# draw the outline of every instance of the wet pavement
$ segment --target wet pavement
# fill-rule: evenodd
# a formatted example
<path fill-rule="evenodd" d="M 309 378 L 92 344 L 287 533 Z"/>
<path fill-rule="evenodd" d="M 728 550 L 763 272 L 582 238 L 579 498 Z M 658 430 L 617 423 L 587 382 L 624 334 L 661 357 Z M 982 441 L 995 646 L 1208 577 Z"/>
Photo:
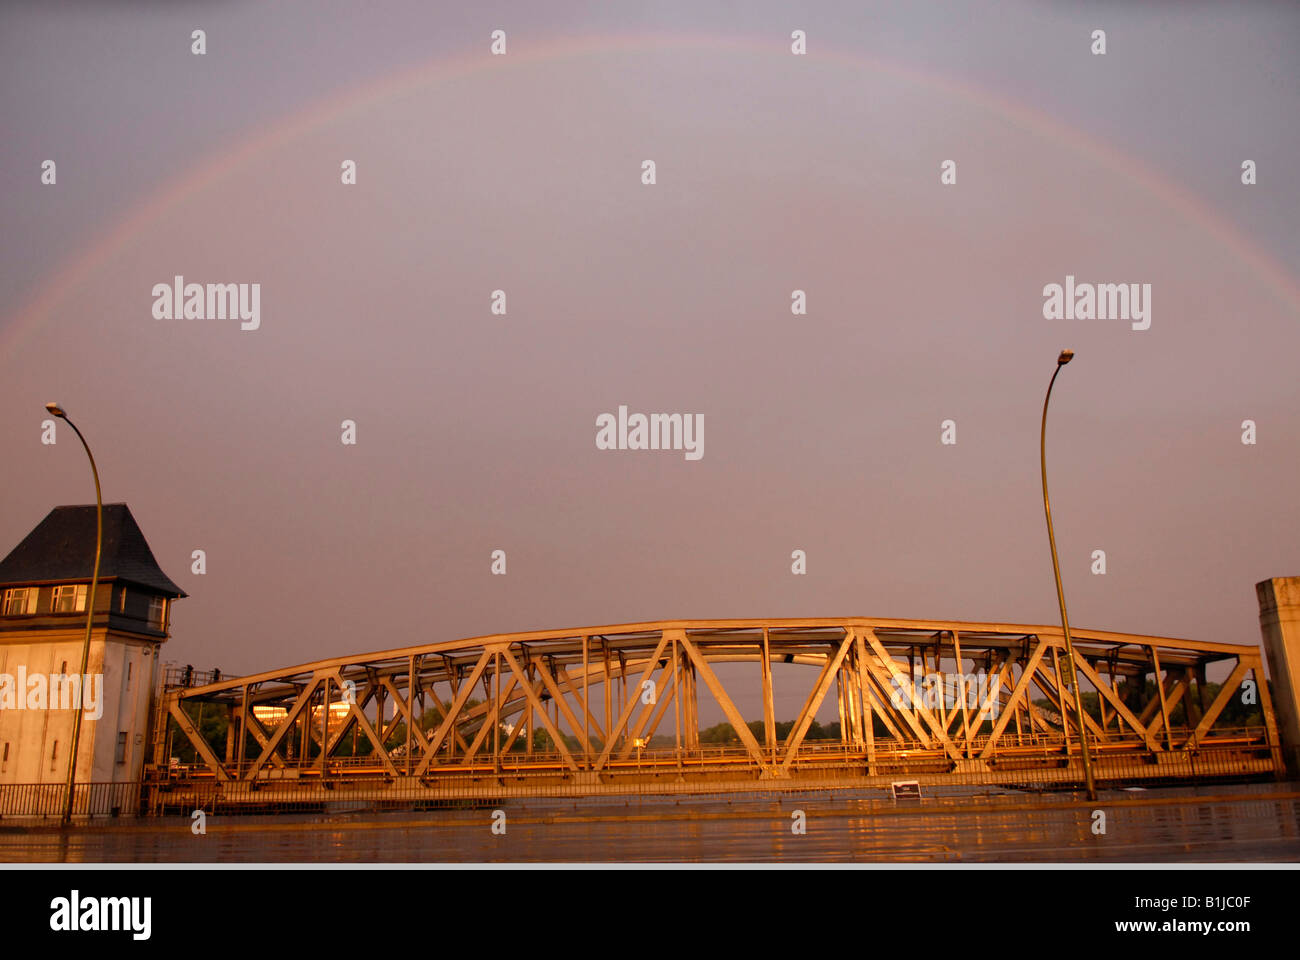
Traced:
<path fill-rule="evenodd" d="M 755 798 L 606 799 L 512 802 L 493 807 L 384 814 L 360 812 L 329 815 L 207 816 L 205 835 L 195 835 L 188 818 L 142 819 L 61 830 L 48 825 L 0 822 L 0 861 L 15 862 L 614 862 L 981 862 L 1300 862 L 1300 784 L 1265 784 L 1107 792 L 1093 805 L 1076 794 L 953 791 L 925 796 L 920 802 L 894 801 L 876 792 L 843 792 Z"/>

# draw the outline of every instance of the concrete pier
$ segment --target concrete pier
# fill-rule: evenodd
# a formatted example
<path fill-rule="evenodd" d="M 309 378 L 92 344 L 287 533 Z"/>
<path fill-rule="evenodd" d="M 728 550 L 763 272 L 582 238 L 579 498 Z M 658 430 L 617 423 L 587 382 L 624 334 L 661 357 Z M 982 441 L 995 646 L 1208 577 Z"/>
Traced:
<path fill-rule="evenodd" d="M 1262 635 L 1271 677 L 1281 740 L 1288 770 L 1293 775 L 1300 775 L 1300 576 L 1268 579 L 1256 585 Z"/>

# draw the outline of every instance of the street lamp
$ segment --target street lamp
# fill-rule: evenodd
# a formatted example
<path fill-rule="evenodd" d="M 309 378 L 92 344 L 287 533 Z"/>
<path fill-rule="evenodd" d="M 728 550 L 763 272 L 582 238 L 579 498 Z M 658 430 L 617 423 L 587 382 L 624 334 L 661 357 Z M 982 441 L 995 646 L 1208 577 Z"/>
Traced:
<path fill-rule="evenodd" d="M 89 459 L 96 489 L 97 535 L 92 580 L 87 599 L 87 618 L 79 678 L 83 691 L 88 664 L 103 537 L 103 514 L 100 482 L 94 458 L 84 437 L 59 404 L 52 402 L 45 405 L 49 413 L 64 420 L 76 433 Z M 74 714 L 66 797 L 62 822 L 68 825 L 71 821 L 74 797 L 75 771 L 78 753 L 83 702 L 79 702 Z"/>
<path fill-rule="evenodd" d="M 1047 414 L 1052 388 L 1062 367 L 1073 359 L 1073 351 L 1065 348 L 1058 356 L 1057 365 L 1050 382 L 1044 404 L 1040 437 L 1040 455 L 1044 506 L 1066 650 L 1068 667 L 1066 681 L 1071 686 L 1078 724 L 1078 728 L 1088 800 L 1093 801 L 1097 799 L 1096 789 L 1092 771 L 1090 754 L 1075 661 L 1075 657 L 1069 627 L 1051 516 L 1046 471 L 1045 446 Z"/>

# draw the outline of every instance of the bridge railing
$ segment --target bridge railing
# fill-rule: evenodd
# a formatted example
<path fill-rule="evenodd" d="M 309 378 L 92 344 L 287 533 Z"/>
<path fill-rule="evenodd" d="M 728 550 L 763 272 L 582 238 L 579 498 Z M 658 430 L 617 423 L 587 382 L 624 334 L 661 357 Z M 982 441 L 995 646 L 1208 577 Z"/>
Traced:
<path fill-rule="evenodd" d="M 51 783 L 13 783 L 0 785 L 0 819 L 27 819 L 58 820 L 63 816 L 67 798 L 67 784 Z M 142 784 L 135 782 L 76 783 L 73 798 L 73 819 L 136 816 L 141 810 Z"/>
<path fill-rule="evenodd" d="M 164 687 L 170 689 L 186 689 L 237 679 L 237 676 L 216 668 L 209 670 L 196 670 L 191 665 L 181 666 L 169 663 L 163 667 L 161 679 Z"/>
<path fill-rule="evenodd" d="M 984 764 L 979 757 L 988 737 L 958 743 L 957 758 L 937 742 L 927 746 L 916 740 L 888 740 L 869 752 L 865 745 L 828 741 L 804 742 L 786 764 L 785 743 L 778 743 L 775 757 L 764 747 L 762 765 L 739 742 L 702 744 L 697 748 L 649 747 L 620 759 L 616 753 L 604 762 L 572 752 L 579 771 L 599 771 L 604 777 L 632 777 L 682 769 L 739 777 L 760 775 L 762 767 L 776 763 L 795 774 L 842 771 L 847 776 L 902 772 L 946 772 L 954 785 L 995 782 L 1001 778 L 1013 782 L 1062 783 L 1062 769 L 1081 762 L 1078 739 L 1040 735 L 1002 739 L 997 753 Z M 1113 735 L 1105 742 L 1089 738 L 1098 779 L 1163 779 L 1175 773 L 1184 779 L 1238 773 L 1240 756 L 1271 755 L 1264 727 L 1220 728 L 1197 745 L 1191 745 L 1193 730 L 1174 726 L 1169 737 L 1159 736 L 1161 749 L 1153 753 L 1142 737 Z M 429 784 L 498 775 L 530 779 L 565 776 L 572 772 L 564 755 L 550 750 L 493 755 L 483 752 L 468 760 L 443 758 L 428 767 L 423 778 Z M 322 766 L 319 756 L 262 768 L 253 781 L 260 783 L 289 780 L 305 782 L 360 778 L 392 780 L 394 775 L 374 754 L 354 757 L 332 757 Z M 200 763 L 150 771 L 150 781 L 205 780 L 215 774 Z M 227 761 L 221 766 L 232 780 L 244 779 L 249 766 Z M 398 778 L 407 775 L 407 758 L 389 753 Z"/>
<path fill-rule="evenodd" d="M 472 771 L 442 774 L 428 781 L 384 781 L 373 778 L 337 777 L 318 782 L 279 784 L 275 782 L 223 784 L 208 780 L 183 783 L 153 799 L 150 810 L 159 814 L 188 814 L 198 806 L 212 813 L 373 813 L 451 809 L 480 809 L 514 801 L 570 799 L 585 804 L 682 796 L 740 798 L 758 800 L 811 794 L 862 799 L 889 799 L 889 781 L 920 779 L 924 799 L 1003 792 L 1020 792 L 1082 795 L 1077 751 L 1071 758 L 1058 757 L 1054 766 L 1039 765 L 982 772 L 946 772 L 950 765 L 927 760 L 876 764 L 876 776 L 867 778 L 865 763 L 857 776 L 843 770 L 809 771 L 794 780 L 761 780 L 754 778 L 679 780 L 674 765 L 665 766 L 658 778 L 612 779 L 606 790 L 596 791 L 588 784 L 558 779 L 551 773 L 520 771 L 500 779 Z M 1263 759 L 1231 748 L 1176 755 L 1172 764 L 1153 763 L 1140 754 L 1108 761 L 1097 784 L 1112 800 L 1121 797 L 1120 788 L 1174 786 L 1258 780 Z"/>
<path fill-rule="evenodd" d="M 622 742 L 606 761 L 605 768 L 650 767 L 678 759 L 695 764 L 753 762 L 746 748 L 738 741 L 703 743 L 694 748 L 658 746 L 629 751 L 628 757 L 621 760 Z M 1154 736 L 1163 750 L 1171 743 L 1175 752 L 1267 745 L 1265 727 L 1253 726 L 1216 728 L 1198 744 L 1193 742 L 1193 729 L 1174 725 L 1168 736 L 1162 731 Z M 1067 743 L 1074 755 L 1080 751 L 1077 737 L 1039 734 L 1004 734 L 999 740 L 995 762 L 1065 754 Z M 844 743 L 839 740 L 803 741 L 789 765 L 798 768 L 827 761 L 863 760 L 868 756 L 865 745 Z M 918 739 L 892 739 L 878 742 L 873 752 L 878 763 L 919 757 L 948 758 L 945 748 L 933 742 L 928 747 Z M 568 766 L 565 756 L 557 751 L 536 750 L 530 754 L 522 749 L 500 754 L 499 768 L 507 770 Z M 380 771 L 382 765 L 374 752 L 352 756 L 330 755 L 326 770 L 335 775 Z M 1105 742 L 1089 735 L 1090 750 L 1100 758 L 1116 753 L 1147 750 L 1147 742 L 1138 736 L 1113 734 Z M 480 751 L 468 762 L 459 757 L 441 758 L 430 769 L 434 772 L 495 769 L 490 751 Z M 977 758 L 990 739 L 986 735 L 955 743 L 963 757 Z M 319 753 L 303 758 L 290 758 L 285 767 L 308 774 L 321 767 Z M 204 768 L 203 764 L 174 764 L 169 771 L 161 771 L 157 778 L 182 777 Z M 400 776 L 406 773 L 408 759 L 400 746 L 387 754 Z M 601 748 L 598 742 L 590 759 L 575 748 L 569 752 L 580 768 L 597 758 Z M 239 764 L 228 759 L 221 764 L 230 776 L 237 776 Z M 784 759 L 787 743 L 778 740 L 776 751 L 779 759 Z M 284 775 L 269 766 L 264 773 L 274 778 Z M 417 749 L 410 758 L 412 768 L 421 758 Z M 766 758 L 767 748 L 760 744 Z"/>

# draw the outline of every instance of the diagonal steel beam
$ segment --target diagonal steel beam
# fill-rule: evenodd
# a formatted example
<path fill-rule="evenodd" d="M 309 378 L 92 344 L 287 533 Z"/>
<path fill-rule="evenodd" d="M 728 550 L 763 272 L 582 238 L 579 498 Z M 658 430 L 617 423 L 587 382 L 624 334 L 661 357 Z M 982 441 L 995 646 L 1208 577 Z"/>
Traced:
<path fill-rule="evenodd" d="M 540 658 L 536 664 L 538 673 L 559 712 L 563 714 L 575 736 L 583 746 L 584 756 L 590 755 L 590 744 L 585 738 L 585 728 L 583 724 L 579 723 L 571 708 L 550 672 L 544 658 Z"/>
<path fill-rule="evenodd" d="M 640 736 L 643 732 L 647 740 L 653 738 L 659 725 L 666 716 L 668 705 L 679 706 L 677 696 L 681 679 L 676 660 L 670 657 L 669 662 L 662 667 L 660 675 L 660 690 L 667 691 L 666 695 L 660 693 L 657 697 L 657 703 L 653 705 L 653 712 L 650 716 L 648 725 L 644 721 L 644 712 L 638 720 L 636 732 L 632 736 Z M 625 745 L 622 758 L 626 759 L 632 748 L 630 743 Z M 650 709 L 650 704 L 645 709 Z"/>
<path fill-rule="evenodd" d="M 1103 682 L 1100 677 L 1087 662 L 1080 657 L 1079 669 L 1116 711 L 1123 720 L 1146 742 L 1149 749 L 1155 750 L 1159 749 L 1154 730 L 1143 725 L 1112 688 Z M 1096 729 L 1095 724 L 1091 724 L 1090 729 Z"/>
<path fill-rule="evenodd" d="M 535 691 L 525 677 L 524 672 L 507 647 L 500 651 L 515 678 L 523 682 L 523 688 L 530 704 L 537 713 L 543 725 L 571 771 L 576 772 L 579 766 L 568 750 L 563 736 L 553 723 Z M 536 665 L 545 684 L 550 679 L 539 661 Z M 553 689 L 553 683 L 548 683 L 548 689 Z"/>
<path fill-rule="evenodd" d="M 615 744 L 613 730 L 624 729 L 640 697 L 629 697 L 626 701 L 614 726 L 611 731 L 611 736 L 606 739 L 603 749 L 593 768 L 598 771 L 604 767 Z M 667 633 L 661 633 L 660 639 L 654 651 L 648 660 L 634 688 L 639 691 L 652 675 L 668 642 Z"/>
<path fill-rule="evenodd" d="M 980 753 L 978 758 L 987 760 L 993 755 L 996 745 L 1010 718 L 1023 700 L 1027 701 L 1027 694 L 1048 645 L 1040 640 L 1022 669 L 1020 677 L 1012 690 L 1008 704 L 1003 709 L 995 724 L 988 741 Z"/>
<path fill-rule="evenodd" d="M 461 759 L 462 765 L 469 765 L 488 735 L 496 729 L 500 722 L 500 712 L 498 707 L 489 710 L 474 739 Z M 494 697 L 491 703 L 496 704 L 508 698 L 518 684 L 518 680 L 512 676 L 509 686 L 499 697 Z"/>
<path fill-rule="evenodd" d="M 355 720 L 350 711 L 347 718 L 331 735 L 325 751 L 325 755 L 332 755 L 340 743 L 344 740 L 355 724 Z M 357 702 L 362 710 L 375 695 L 378 685 L 372 682 L 367 684 Z M 341 674 L 341 669 L 335 669 L 334 677 L 341 691 L 346 689 Z M 346 702 L 346 698 L 341 698 Z"/>
<path fill-rule="evenodd" d="M 763 771 L 767 771 L 769 766 L 757 741 L 706 660 L 684 631 L 673 631 L 675 638 L 686 652 L 698 674 L 702 677 L 750 755 Z M 846 640 L 837 659 L 842 659 L 847 644 Z"/>
<path fill-rule="evenodd" d="M 1154 720 L 1158 719 L 1161 707 L 1161 697 L 1156 693 L 1143 708 L 1141 713 L 1136 715 L 1144 726 L 1150 726 Z M 1172 692 L 1172 688 L 1177 681 L 1175 677 L 1171 674 L 1163 676 L 1156 674 L 1157 685 L 1164 685 L 1166 697 Z"/>
<path fill-rule="evenodd" d="M 284 720 L 279 723 L 259 756 L 244 775 L 245 780 L 254 780 L 260 770 L 274 752 L 310 701 L 324 677 L 314 674 L 310 681 L 303 686 Z"/>
<path fill-rule="evenodd" d="M 1240 686 L 1251 666 L 1245 656 L 1239 658 L 1235 668 L 1224 682 L 1210 706 L 1195 729 L 1194 735 L 1197 742 L 1200 742 L 1218 717 L 1228 702 Z"/>
<path fill-rule="evenodd" d="M 432 684 L 424 686 L 424 691 L 440 714 L 444 719 L 448 713 L 448 708 L 438 696 L 432 685 Z M 453 727 L 453 736 L 457 744 L 463 749 L 467 749 L 468 745 L 458 728 Z M 394 697 L 396 693 L 394 689 Z"/>
<path fill-rule="evenodd" d="M 906 689 L 913 702 L 914 712 L 900 711 L 914 729 L 920 732 L 916 725 L 916 716 L 922 721 L 936 740 L 942 745 L 949 758 L 954 760 L 961 759 L 961 755 L 931 712 L 922 703 L 916 703 L 912 688 L 909 684 Z M 877 637 L 874 630 L 866 630 L 865 638 L 878 657 L 877 668 L 882 667 L 889 670 L 892 676 L 901 682 L 902 672 L 897 663 L 888 653 Z M 929 737 L 923 735 L 921 739 L 928 744 Z"/>
<path fill-rule="evenodd" d="M 493 655 L 494 649 L 485 646 L 465 682 L 459 684 L 457 692 L 449 709 L 429 743 L 420 762 L 412 774 L 419 777 L 424 775 L 449 732 L 454 725 L 460 712 Z"/>
<path fill-rule="evenodd" d="M 588 664 L 583 677 L 574 677 L 567 668 L 557 668 L 554 675 L 561 688 L 573 696 L 575 702 L 583 712 L 587 719 L 590 731 L 602 742 L 606 739 L 604 732 L 597 720 L 588 709 L 583 690 L 589 689 L 589 681 L 591 676 L 597 672 L 592 664 Z M 579 690 L 579 681 L 583 686 Z"/>
<path fill-rule="evenodd" d="M 991 678 L 988 691 L 973 719 L 969 720 L 966 740 L 967 756 L 971 756 L 973 740 L 978 736 L 979 730 L 995 704 L 1001 704 L 1001 691 L 1004 686 L 1010 687 L 1009 676 L 1011 676 L 1012 662 L 1009 651 L 1003 650 L 998 652 L 999 660 L 996 671 L 989 674 Z M 967 699 L 963 693 L 963 703 Z"/>
<path fill-rule="evenodd" d="M 856 633 L 852 628 L 846 630 L 845 635 L 832 654 L 827 654 L 816 684 L 801 711 L 799 720 L 787 739 L 779 767 L 781 773 L 788 773 L 806 733 L 829 688 L 834 677 L 855 639 Z"/>
<path fill-rule="evenodd" d="M 169 705 L 169 711 L 196 751 L 204 760 L 218 780 L 225 782 L 231 780 L 222 763 L 216 756 L 181 706 L 178 699 L 171 699 Z"/>
<path fill-rule="evenodd" d="M 269 735 L 261 721 L 257 718 L 254 707 L 249 706 L 244 716 L 246 732 L 252 735 L 261 748 L 265 748 L 269 740 Z M 273 753 L 270 758 L 271 763 L 277 767 L 283 768 L 286 762 L 277 754 Z M 244 753 L 241 751 L 241 759 Z"/>
<path fill-rule="evenodd" d="M 365 715 L 361 704 L 353 700 L 348 702 L 350 718 L 356 724 L 371 743 L 377 755 L 383 762 L 389 773 L 394 776 L 400 775 L 386 749 L 382 746 L 374 729 Z M 333 676 L 342 690 L 344 683 L 340 671 L 336 669 Z M 408 730 L 411 729 L 408 723 Z"/>
<path fill-rule="evenodd" d="M 1048 695 L 1062 716 L 1063 724 L 1068 723 L 1070 715 L 1074 708 L 1073 703 L 1063 696 L 1061 688 L 1057 686 L 1054 674 L 1041 668 L 1038 672 L 1038 684 Z M 1089 729 L 1099 739 L 1105 739 L 1095 720 L 1085 710 L 1083 719 Z M 1147 739 L 1148 748 L 1157 751 L 1161 748 L 1153 740 Z M 1075 726 L 1076 736 L 1078 731 L 1078 722 Z"/>
<path fill-rule="evenodd" d="M 1177 674 L 1167 671 L 1168 676 L 1172 684 L 1166 695 L 1166 710 L 1171 718 L 1179 703 L 1183 700 L 1184 694 L 1190 694 L 1190 683 L 1186 671 L 1181 671 Z M 1158 732 L 1163 726 L 1163 715 L 1155 718 L 1154 732 Z M 1188 697 L 1189 705 L 1192 698 Z"/>
<path fill-rule="evenodd" d="M 888 691 L 880 688 L 880 679 L 867 668 L 862 673 L 869 694 L 872 696 L 877 714 L 892 737 L 899 745 L 909 739 L 903 735 L 900 729 L 891 718 L 892 710 L 896 719 L 898 711 L 890 701 Z"/>
<path fill-rule="evenodd" d="M 428 742 L 415 720 L 414 713 L 408 698 L 402 696 L 390 678 L 386 676 L 381 679 L 381 685 L 389 692 L 400 716 L 405 718 L 408 729 L 422 753 L 427 749 Z M 364 708 L 364 702 L 358 704 Z"/>

